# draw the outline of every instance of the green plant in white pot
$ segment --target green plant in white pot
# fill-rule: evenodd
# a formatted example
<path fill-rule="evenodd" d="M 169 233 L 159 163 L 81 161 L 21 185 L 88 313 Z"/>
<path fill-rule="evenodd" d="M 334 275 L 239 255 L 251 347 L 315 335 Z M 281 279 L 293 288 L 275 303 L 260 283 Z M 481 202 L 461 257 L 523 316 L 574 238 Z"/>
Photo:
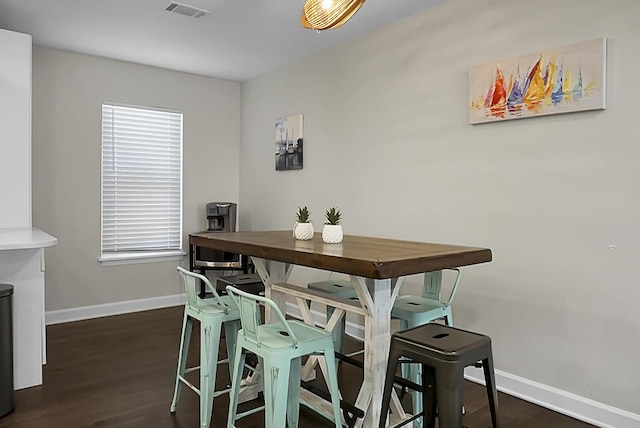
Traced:
<path fill-rule="evenodd" d="M 309 240 L 313 238 L 314 234 L 314 229 L 312 224 L 310 220 L 310 213 L 307 207 L 306 206 L 302 207 L 298 207 L 298 210 L 296 214 L 297 221 L 294 225 L 293 231 L 293 235 L 296 239 L 301 240 Z"/>
<path fill-rule="evenodd" d="M 324 243 L 341 243 L 343 239 L 343 231 L 341 223 L 340 225 L 341 218 L 341 214 L 340 210 L 336 207 L 331 207 L 326 211 L 325 215 L 327 222 L 323 227 L 322 236 Z"/>

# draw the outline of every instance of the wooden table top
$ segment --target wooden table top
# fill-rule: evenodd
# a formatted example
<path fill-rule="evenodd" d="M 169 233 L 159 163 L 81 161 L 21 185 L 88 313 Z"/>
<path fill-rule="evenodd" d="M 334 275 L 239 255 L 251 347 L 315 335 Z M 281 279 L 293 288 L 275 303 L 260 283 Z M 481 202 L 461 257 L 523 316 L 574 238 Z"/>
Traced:
<path fill-rule="evenodd" d="M 491 249 L 370 237 L 345 235 L 342 244 L 325 244 L 322 240 L 321 233 L 316 232 L 312 240 L 302 241 L 294 239 L 291 229 L 283 231 L 263 231 L 223 233 L 217 232 L 203 232 L 190 234 L 190 244 L 200 247 L 209 248 L 298 265 L 376 279 L 392 278 L 444 269 L 488 262 L 492 260 Z"/>

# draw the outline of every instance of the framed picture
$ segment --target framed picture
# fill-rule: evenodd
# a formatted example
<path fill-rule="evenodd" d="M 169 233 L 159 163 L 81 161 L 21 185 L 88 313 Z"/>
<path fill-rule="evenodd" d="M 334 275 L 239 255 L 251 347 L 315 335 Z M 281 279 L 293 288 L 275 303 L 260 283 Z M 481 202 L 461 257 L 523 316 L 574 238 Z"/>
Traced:
<path fill-rule="evenodd" d="M 469 114 L 469 123 L 473 124 L 580 111 L 601 109 L 605 109 L 606 51 L 606 39 L 597 39 L 494 62 L 473 67 L 470 71 Z"/>
<path fill-rule="evenodd" d="M 277 171 L 286 170 L 298 170 L 303 168 L 303 114 L 296 114 L 277 119 L 275 123 L 275 168 Z"/>

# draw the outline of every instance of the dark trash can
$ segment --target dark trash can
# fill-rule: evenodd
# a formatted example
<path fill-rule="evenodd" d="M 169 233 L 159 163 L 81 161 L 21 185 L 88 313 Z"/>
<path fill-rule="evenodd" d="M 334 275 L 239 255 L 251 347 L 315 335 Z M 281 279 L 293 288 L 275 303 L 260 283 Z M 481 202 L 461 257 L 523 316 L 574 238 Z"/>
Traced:
<path fill-rule="evenodd" d="M 13 362 L 13 338 L 12 315 L 12 304 L 13 286 L 9 284 L 0 284 L 0 418 L 14 410 L 14 385 Z"/>

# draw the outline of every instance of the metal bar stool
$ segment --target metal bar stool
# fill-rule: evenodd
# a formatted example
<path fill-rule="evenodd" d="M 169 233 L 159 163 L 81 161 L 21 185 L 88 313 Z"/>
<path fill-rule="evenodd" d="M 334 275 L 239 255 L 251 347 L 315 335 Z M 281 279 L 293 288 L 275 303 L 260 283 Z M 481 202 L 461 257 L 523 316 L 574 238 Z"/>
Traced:
<path fill-rule="evenodd" d="M 227 427 L 234 428 L 237 419 L 264 409 L 265 413 L 265 428 L 272 428 L 298 428 L 299 422 L 301 357 L 309 355 L 322 356 L 321 367 L 329 388 L 332 405 L 332 417 L 335 427 L 341 427 L 340 404 L 340 395 L 338 387 L 337 370 L 332 337 L 328 331 L 294 320 L 287 320 L 277 305 L 270 299 L 241 291 L 231 286 L 226 286 L 227 292 L 235 300 L 240 312 L 242 328 L 238 331 L 236 349 L 233 364 L 233 373 Z M 265 405 L 238 414 L 237 410 L 242 374 L 246 352 L 252 352 L 260 358 L 263 364 L 263 388 Z M 279 321 L 267 324 L 262 323 L 259 308 L 260 303 L 269 306 Z"/>
<path fill-rule="evenodd" d="M 354 299 L 357 299 L 357 294 L 350 280 L 330 279 L 329 280 L 310 283 L 308 284 L 308 288 L 312 290 L 320 291 L 339 297 Z M 335 352 L 342 354 L 344 353 L 344 337 L 346 329 L 346 315 L 344 315 L 340 321 L 335 327 L 332 334 L 334 343 Z M 326 320 L 328 322 L 334 312 L 335 308 L 327 305 L 326 310 Z"/>
<path fill-rule="evenodd" d="M 434 323 L 431 323 L 398 332 L 392 335 L 383 399 L 383 404 L 379 427 L 386 427 L 387 415 L 397 367 L 403 357 L 422 364 L 423 412 L 424 427 L 435 428 L 436 407 L 440 428 L 462 428 L 463 384 L 465 367 L 482 362 L 493 428 L 499 428 L 498 405 L 491 346 L 491 339 L 487 336 L 452 327 Z M 405 421 L 396 428 L 409 422 Z"/>
<path fill-rule="evenodd" d="M 218 363 L 233 361 L 236 343 L 237 332 L 240 327 L 240 313 L 230 296 L 220 297 L 206 277 L 178 266 L 177 269 L 184 283 L 187 299 L 185 306 L 180 344 L 174 393 L 170 408 L 171 413 L 175 412 L 179 401 L 183 384 L 190 388 L 200 396 L 200 427 L 208 428 L 210 424 L 214 398 L 231 390 L 229 388 L 215 392 L 215 384 Z M 200 323 L 200 366 L 186 368 L 187 358 L 194 319 Z M 218 352 L 221 330 L 224 325 L 228 359 L 218 361 Z M 199 370 L 199 387 L 194 386 L 185 376 L 188 372 Z M 199 284 L 201 280 L 208 292 L 214 294 L 212 299 L 200 299 L 199 294 Z"/>
<path fill-rule="evenodd" d="M 392 319 L 398 319 L 400 323 L 400 330 L 404 330 L 442 319 L 446 325 L 453 326 L 452 310 L 451 306 L 461 279 L 461 271 L 457 267 L 445 270 L 455 274 L 452 287 L 448 298 L 442 301 L 443 270 L 425 273 L 422 294 L 418 295 L 399 295 L 394 304 L 391 315 Z M 404 365 L 402 367 L 402 376 L 417 384 L 421 384 L 422 373 L 419 364 Z M 422 397 L 421 392 L 415 390 L 411 393 L 412 397 L 413 413 L 422 413 Z M 419 419 L 414 425 L 417 428 L 423 427 Z"/>

